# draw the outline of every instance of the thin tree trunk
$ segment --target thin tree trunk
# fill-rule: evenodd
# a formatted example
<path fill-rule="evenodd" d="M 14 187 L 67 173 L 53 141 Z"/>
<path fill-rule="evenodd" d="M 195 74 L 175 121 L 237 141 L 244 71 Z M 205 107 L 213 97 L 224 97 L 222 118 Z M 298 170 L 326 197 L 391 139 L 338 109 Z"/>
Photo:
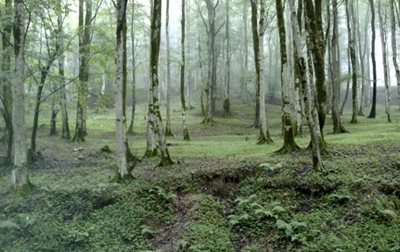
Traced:
<path fill-rule="evenodd" d="M 230 6 L 229 1 L 225 1 L 226 14 L 225 27 L 225 40 L 226 44 L 225 63 L 225 80 L 224 101 L 223 106 L 224 112 L 223 116 L 229 116 L 231 115 L 230 106 L 230 79 L 231 75 L 230 74 L 231 69 L 230 65 L 231 59 L 230 32 Z"/>
<path fill-rule="evenodd" d="M 348 65 L 347 72 L 347 80 L 346 85 L 345 96 L 342 103 L 340 111 L 340 114 L 343 115 L 345 105 L 346 105 L 348 98 L 350 88 L 350 84 L 351 68 L 350 51 L 348 47 L 347 52 L 347 67 Z"/>
<path fill-rule="evenodd" d="M 154 121 L 151 121 L 155 136 L 157 137 L 157 148 L 159 149 L 161 157 L 161 161 L 159 165 L 162 166 L 173 164 L 173 162 L 170 157 L 166 142 L 165 134 L 160 111 L 160 107 L 158 95 L 159 84 L 158 71 L 159 54 L 160 50 L 161 32 L 161 0 L 154 0 L 152 8 L 151 27 L 151 40 L 150 44 L 151 48 L 150 53 L 150 76 L 151 84 L 152 106 L 149 106 L 150 112 L 154 117 Z"/>
<path fill-rule="evenodd" d="M 380 0 L 378 9 L 380 29 L 380 33 L 382 48 L 383 65 L 384 73 L 385 95 L 385 114 L 386 112 L 388 122 L 391 122 L 390 107 L 391 100 L 390 93 L 389 72 L 388 54 L 387 41 L 387 32 L 386 28 L 387 22 L 387 11 L 383 9 L 381 0 Z"/>
<path fill-rule="evenodd" d="M 339 36 L 339 28 L 338 7 L 337 0 L 332 0 L 333 24 L 331 46 L 330 54 L 331 56 L 331 71 L 332 93 L 332 113 L 333 129 L 333 133 L 336 134 L 347 132 L 343 126 L 341 122 L 339 104 L 340 106 L 340 78 L 341 74 L 340 67 L 340 59 Z"/>
<path fill-rule="evenodd" d="M 243 5 L 243 12 L 242 16 L 243 24 L 243 64 L 241 64 L 242 67 L 241 82 L 242 98 L 244 103 L 248 103 L 248 92 L 247 88 L 248 81 L 247 83 L 248 63 L 248 54 L 249 56 L 248 47 L 248 1 L 245 1 Z"/>
<path fill-rule="evenodd" d="M 27 150 L 25 130 L 25 119 L 24 96 L 24 68 L 25 66 L 24 61 L 25 39 L 25 6 L 23 0 L 14 0 L 14 18 L 13 25 L 14 45 L 15 63 L 13 83 L 12 87 L 13 103 L 12 113 L 14 138 L 13 137 L 14 151 L 14 159 L 13 163 L 14 167 L 12 171 L 12 182 L 14 189 L 26 191 L 32 187 L 29 179 Z"/>
<path fill-rule="evenodd" d="M 129 164 L 130 160 L 128 159 L 132 156 L 130 153 L 129 146 L 126 134 L 126 97 L 127 75 L 127 62 L 126 41 L 127 43 L 126 35 L 127 31 L 126 16 L 127 0 L 118 0 L 117 5 L 117 19 L 116 38 L 117 42 L 116 57 L 116 74 L 115 78 L 116 92 L 116 103 L 115 107 L 116 119 L 116 150 L 118 170 L 117 171 L 117 180 L 122 181 L 132 179 L 132 175 L 131 172 L 134 166 Z"/>
<path fill-rule="evenodd" d="M 131 118 L 127 133 L 127 134 L 131 135 L 135 134 L 133 129 L 135 120 L 136 106 L 136 54 L 135 52 L 136 48 L 136 44 L 135 39 L 136 39 L 134 27 L 135 13 L 135 2 L 136 1 L 132 0 L 132 8 L 130 24 L 131 46 L 131 51 L 132 63 L 131 61 L 132 69 L 132 86 L 131 84 L 132 91 Z"/>
<path fill-rule="evenodd" d="M 255 118 L 253 126 L 256 128 L 260 128 L 260 82 L 259 78 L 260 74 L 259 57 L 259 39 L 257 17 L 257 2 L 256 0 L 252 0 L 251 3 L 251 21 L 253 40 L 254 58 L 256 74 L 256 78 L 255 88 L 256 92 L 255 111 Z"/>
<path fill-rule="evenodd" d="M 376 64 L 375 45 L 376 36 L 375 25 L 375 15 L 374 0 L 369 0 L 369 2 L 371 10 L 371 26 L 372 34 L 371 53 L 371 57 L 373 69 L 373 84 L 372 103 L 371 110 L 369 114 L 368 118 L 375 118 L 376 116 L 376 112 L 377 92 L 377 68 Z"/>
<path fill-rule="evenodd" d="M 356 52 L 355 48 L 356 44 L 356 33 L 354 23 L 355 25 L 354 8 L 354 1 L 346 0 L 346 11 L 347 21 L 348 35 L 350 55 L 352 70 L 352 118 L 350 123 L 355 124 L 357 123 L 358 109 L 358 104 L 357 93 L 358 89 L 357 76 L 357 67 Z"/>
<path fill-rule="evenodd" d="M 286 81 L 288 80 L 289 70 L 287 64 L 286 41 L 286 36 L 284 16 L 284 12 L 281 0 L 276 0 L 276 9 L 278 26 L 279 34 L 280 47 L 281 67 L 281 75 L 282 109 L 282 113 L 283 133 L 284 143 L 282 148 L 277 152 L 284 153 L 289 153 L 298 150 L 299 148 L 295 141 L 292 120 L 290 113 L 290 104 L 288 88 L 288 84 Z"/>
<path fill-rule="evenodd" d="M 166 0 L 166 26 L 165 24 L 166 34 L 167 54 L 167 83 L 166 96 L 167 104 L 166 108 L 167 110 L 166 127 L 165 132 L 166 136 L 173 136 L 173 134 L 171 128 L 171 99 L 170 95 L 171 87 L 171 63 L 170 48 L 169 27 L 169 10 L 170 0 Z"/>
<path fill-rule="evenodd" d="M 187 110 L 185 98 L 185 66 L 186 62 L 185 55 L 185 0 L 182 0 L 181 5 L 182 10 L 181 11 L 182 15 L 181 26 L 181 56 L 180 81 L 180 91 L 182 111 L 182 122 L 183 136 L 183 140 L 188 141 L 190 141 L 190 137 L 186 121 L 186 110 Z"/>
<path fill-rule="evenodd" d="M 265 2 L 261 0 L 260 5 L 260 13 L 258 30 L 259 48 L 258 52 L 259 56 L 257 57 L 259 61 L 257 63 L 259 70 L 259 75 L 256 80 L 259 81 L 260 91 L 260 131 L 258 139 L 258 144 L 271 143 L 273 142 L 267 125 L 265 98 L 266 80 L 264 56 L 264 37 L 266 30 L 266 19 Z"/>
<path fill-rule="evenodd" d="M 397 45 L 396 26 L 396 19 L 394 10 L 395 8 L 395 0 L 391 0 L 390 12 L 391 30 L 391 34 L 392 54 L 392 59 L 395 70 L 396 75 L 396 79 L 398 95 L 398 99 L 400 100 L 400 70 L 397 55 Z M 399 101 L 399 105 L 400 107 L 400 103 Z"/>

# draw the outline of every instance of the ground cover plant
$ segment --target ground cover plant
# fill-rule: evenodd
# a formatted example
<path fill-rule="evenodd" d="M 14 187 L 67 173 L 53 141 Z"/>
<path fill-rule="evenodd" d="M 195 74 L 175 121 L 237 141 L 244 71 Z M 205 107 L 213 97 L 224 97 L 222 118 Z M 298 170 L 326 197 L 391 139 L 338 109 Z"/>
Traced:
<path fill-rule="evenodd" d="M 247 126 L 252 119 L 218 118 L 213 126 L 201 125 L 201 118 L 194 113 L 189 113 L 192 142 L 182 142 L 178 136 L 167 138 L 175 164 L 167 167 L 158 167 L 158 158 L 143 159 L 133 171 L 134 180 L 122 184 L 113 182 L 115 167 L 112 122 L 112 112 L 95 113 L 88 122 L 89 126 L 98 129 L 83 143 L 67 143 L 47 135 L 47 125 L 43 125 L 39 131 L 40 139 L 38 143 L 41 155 L 31 169 L 32 192 L 26 195 L 16 195 L 10 186 L 7 166 L 3 167 L 0 182 L 0 246 L 2 251 L 358 251 L 398 251 L 400 235 L 399 147 L 400 129 L 396 123 L 388 124 L 382 117 L 375 120 L 363 119 L 356 125 L 345 125 L 351 132 L 344 137 L 326 133 L 326 140 L 329 144 L 329 153 L 324 156 L 325 171 L 321 173 L 313 172 L 307 149 L 308 137 L 296 138 L 304 149 L 292 154 L 282 155 L 274 153 L 280 147 L 278 130 L 272 132 L 275 143 L 271 145 L 256 145 L 257 130 Z M 137 124 L 135 135 L 130 138 L 134 153 L 140 156 L 145 148 L 145 122 Z M 272 112 L 278 114 L 280 109 L 276 107 Z M 106 144 L 111 152 L 103 151 Z"/>

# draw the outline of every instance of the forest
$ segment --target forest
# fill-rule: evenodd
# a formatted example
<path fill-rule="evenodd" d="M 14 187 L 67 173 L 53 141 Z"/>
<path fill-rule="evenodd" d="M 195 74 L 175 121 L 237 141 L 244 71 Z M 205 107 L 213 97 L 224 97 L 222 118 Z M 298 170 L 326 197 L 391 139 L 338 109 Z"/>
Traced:
<path fill-rule="evenodd" d="M 400 2 L 393 0 L 71 0 L 0 0 L 0 251 L 227 251 L 400 251 L 400 55 L 398 51 L 400 32 Z"/>

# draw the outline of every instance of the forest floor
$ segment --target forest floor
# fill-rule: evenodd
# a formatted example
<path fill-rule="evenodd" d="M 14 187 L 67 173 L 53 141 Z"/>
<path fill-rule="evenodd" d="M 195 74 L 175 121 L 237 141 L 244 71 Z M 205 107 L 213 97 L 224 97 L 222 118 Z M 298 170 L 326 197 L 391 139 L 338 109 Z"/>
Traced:
<path fill-rule="evenodd" d="M 226 118 L 217 117 L 215 124 L 206 126 L 200 123 L 202 119 L 196 110 L 190 111 L 188 120 L 192 142 L 181 141 L 179 109 L 173 112 L 173 132 L 176 136 L 168 138 L 170 153 L 176 164 L 168 167 L 156 167 L 159 158 L 143 159 L 133 171 L 135 178 L 131 183 L 119 184 L 112 182 L 116 168 L 114 154 L 113 110 L 91 114 L 88 123 L 88 137 L 85 143 L 70 143 L 48 135 L 48 124 L 41 124 L 38 139 L 39 160 L 31 167 L 30 175 L 34 188 L 27 196 L 15 195 L 10 186 L 10 167 L 0 167 L 0 251 L 400 251 L 400 114 L 397 110 L 392 117 L 395 122 L 387 123 L 383 115 L 375 119 L 359 118 L 359 123 L 352 125 L 348 114 L 344 114 L 343 121 L 349 133 L 337 135 L 330 134 L 332 127 L 329 122 L 324 132 L 330 153 L 323 157 L 325 168 L 322 174 L 312 171 L 310 152 L 303 150 L 287 155 L 274 154 L 282 145 L 278 107 L 269 107 L 270 126 L 274 143 L 270 145 L 256 145 L 258 130 L 250 127 L 253 113 L 250 107 L 236 106 L 232 117 Z M 137 117 L 136 134 L 129 139 L 134 154 L 141 158 L 145 150 L 145 129 L 144 110 L 140 110 Z M 304 148 L 309 144 L 308 134 L 295 140 Z M 111 153 L 100 151 L 106 145 L 110 147 Z"/>

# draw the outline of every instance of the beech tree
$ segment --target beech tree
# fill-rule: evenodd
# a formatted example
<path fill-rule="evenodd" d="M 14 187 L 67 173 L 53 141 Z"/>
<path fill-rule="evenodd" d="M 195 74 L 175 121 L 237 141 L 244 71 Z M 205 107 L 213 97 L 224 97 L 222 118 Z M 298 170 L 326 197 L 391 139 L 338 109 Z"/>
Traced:
<path fill-rule="evenodd" d="M 259 107 L 260 127 L 260 131 L 258 139 L 258 144 L 268 143 L 272 143 L 272 139 L 267 125 L 267 121 L 265 105 L 265 84 L 266 80 L 264 56 L 264 36 L 267 28 L 266 19 L 266 11 L 265 4 L 264 0 L 260 0 L 260 6 L 259 19 L 257 12 L 257 0 L 251 0 L 252 16 L 252 24 L 253 42 L 255 63 L 256 77 L 256 85 L 259 90 Z"/>
<path fill-rule="evenodd" d="M 391 0 L 389 9 L 390 13 L 391 32 L 391 36 L 392 56 L 393 66 L 394 66 L 396 77 L 397 89 L 399 98 L 400 100 L 400 69 L 398 61 L 397 50 L 397 41 L 396 30 L 397 32 L 395 10 L 396 7 L 395 0 Z M 399 105 L 400 107 L 400 102 Z"/>
<path fill-rule="evenodd" d="M 182 0 L 181 5 L 182 20 L 181 21 L 181 58 L 180 79 L 180 95 L 181 99 L 182 119 L 183 139 L 186 141 L 190 141 L 190 137 L 187 125 L 186 118 L 186 109 L 187 111 L 185 96 L 185 63 L 186 65 L 185 56 L 185 0 Z"/>
<path fill-rule="evenodd" d="M 288 67 L 288 60 L 286 48 L 286 34 L 284 14 L 284 9 L 281 0 L 276 0 L 276 10 L 278 26 L 280 46 L 281 70 L 281 82 L 282 104 L 282 112 L 283 136 L 284 142 L 282 148 L 277 152 L 285 153 L 289 153 L 298 150 L 299 148 L 295 141 L 294 134 L 293 124 L 290 112 L 290 105 L 288 85 L 289 73 L 290 69 Z"/>
<path fill-rule="evenodd" d="M 86 122 L 87 114 L 87 98 L 88 92 L 89 70 L 89 66 L 91 34 L 91 24 L 93 20 L 92 15 L 92 0 L 79 0 L 79 79 L 78 94 L 77 105 L 76 118 L 75 131 L 73 141 L 85 141 L 85 137 L 87 134 Z M 84 11 L 84 6 L 86 8 Z"/>
<path fill-rule="evenodd" d="M 2 32 L 2 57 L 1 66 L 2 74 L 0 88 L 0 97 L 2 108 L 0 108 L 0 112 L 4 120 L 5 124 L 5 137 L 7 149 L 6 160 L 6 164 L 12 164 L 13 160 L 13 134 L 12 111 L 13 106 L 12 101 L 12 73 L 11 62 L 12 50 L 11 35 L 13 27 L 13 19 L 12 0 L 5 0 L 4 11 L 0 14 L 3 21 Z"/>
<path fill-rule="evenodd" d="M 372 100 L 372 104 L 370 112 L 368 116 L 368 118 L 375 118 L 376 116 L 376 112 L 377 92 L 377 68 L 376 64 L 375 45 L 376 36 L 375 23 L 375 9 L 374 0 L 369 0 L 369 3 L 371 11 L 371 28 L 372 32 L 371 43 L 371 57 L 372 63 L 373 79 Z"/>
<path fill-rule="evenodd" d="M 117 0 L 117 12 L 116 45 L 116 72 L 115 76 L 116 92 L 116 102 L 115 106 L 116 122 L 116 151 L 118 167 L 117 180 L 127 180 L 132 178 L 131 172 L 134 166 L 131 162 L 133 162 L 133 156 L 130 151 L 128 140 L 126 134 L 126 100 L 127 78 L 127 52 L 126 48 L 127 38 L 127 24 L 126 20 L 127 0 Z"/>
<path fill-rule="evenodd" d="M 171 93 L 170 95 L 171 89 L 171 61 L 170 50 L 171 52 L 170 45 L 169 24 L 169 19 L 170 1 L 166 0 L 166 21 L 165 25 L 166 33 L 167 55 L 167 80 L 166 99 L 167 103 L 166 104 L 167 115 L 166 116 L 166 128 L 165 132 L 166 136 L 173 136 L 173 134 L 171 128 L 171 98 Z"/>
<path fill-rule="evenodd" d="M 162 121 L 160 109 L 160 105 L 158 96 L 159 82 L 158 69 L 160 49 L 161 33 L 161 0 L 153 0 L 152 8 L 150 42 L 150 92 L 152 103 L 149 107 L 150 113 L 154 116 L 154 120 L 150 121 L 153 130 L 156 137 L 156 146 L 160 153 L 161 157 L 160 166 L 171 165 L 173 162 L 171 158 L 167 147 L 164 127 Z"/>
<path fill-rule="evenodd" d="M 24 72 L 25 64 L 24 60 L 25 40 L 26 23 L 25 8 L 24 0 L 14 0 L 14 15 L 13 26 L 14 48 L 15 61 L 14 68 L 12 91 L 13 102 L 12 113 L 13 134 L 14 156 L 13 163 L 14 167 L 12 171 L 12 184 L 16 190 L 23 190 L 28 189 L 31 185 L 29 178 L 28 167 L 28 160 L 25 129 L 25 117 Z"/>

